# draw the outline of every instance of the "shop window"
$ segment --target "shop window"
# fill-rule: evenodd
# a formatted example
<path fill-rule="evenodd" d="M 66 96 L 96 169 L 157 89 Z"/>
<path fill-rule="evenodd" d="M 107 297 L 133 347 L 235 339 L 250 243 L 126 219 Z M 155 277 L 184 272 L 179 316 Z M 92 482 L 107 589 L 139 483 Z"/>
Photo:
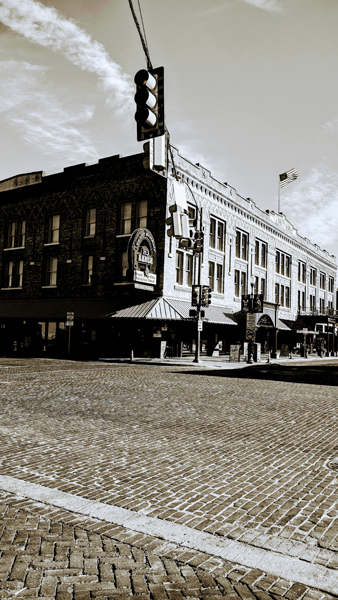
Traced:
<path fill-rule="evenodd" d="M 93 269 L 93 257 L 92 255 L 88 255 L 83 257 L 83 284 L 87 285 L 92 283 Z"/>
<path fill-rule="evenodd" d="M 183 252 L 177 251 L 176 254 L 176 283 L 180 285 L 183 285 L 183 264 L 184 256 Z"/>
<path fill-rule="evenodd" d="M 246 261 L 248 260 L 248 234 L 237 229 L 236 234 L 236 257 Z"/>
<path fill-rule="evenodd" d="M 306 265 L 304 262 L 300 261 L 298 263 L 298 281 L 302 283 L 305 283 L 306 279 Z"/>
<path fill-rule="evenodd" d="M 57 284 L 57 271 L 58 259 L 56 258 L 49 258 L 46 260 L 45 275 L 45 286 L 55 287 Z"/>
<path fill-rule="evenodd" d="M 10 260 L 5 263 L 5 275 L 3 285 L 4 283 L 4 288 L 22 288 L 23 274 L 23 260 Z"/>
<path fill-rule="evenodd" d="M 186 264 L 187 280 L 187 284 L 190 288 L 192 286 L 193 278 L 193 256 L 191 255 L 186 255 Z"/>
<path fill-rule="evenodd" d="M 60 221 L 60 215 L 54 215 L 49 217 L 48 221 L 47 238 L 47 242 L 48 244 L 55 243 L 59 243 Z"/>
<path fill-rule="evenodd" d="M 316 268 L 312 267 L 310 269 L 310 285 L 315 286 L 316 284 Z"/>
<path fill-rule="evenodd" d="M 146 228 L 147 226 L 147 200 L 142 201 L 138 202 L 137 207 L 137 228 Z M 130 229 L 129 233 L 132 230 Z"/>
<path fill-rule="evenodd" d="M 218 293 L 223 293 L 223 267 L 221 264 L 217 264 L 216 273 L 216 288 Z"/>
<path fill-rule="evenodd" d="M 26 221 L 22 220 L 20 221 L 13 221 L 8 224 L 7 231 L 7 236 L 6 247 L 7 249 L 25 247 Z"/>
<path fill-rule="evenodd" d="M 132 204 L 133 203 L 129 202 L 121 205 L 121 225 L 120 232 L 125 235 L 130 234 L 132 230 Z"/>
<path fill-rule="evenodd" d="M 213 292 L 214 290 L 215 284 L 214 280 L 215 276 L 215 263 L 211 261 L 209 261 L 209 286 Z"/>
<path fill-rule="evenodd" d="M 86 213 L 85 236 L 88 237 L 94 237 L 96 232 L 96 210 L 97 209 L 93 208 L 92 209 L 88 209 Z"/>
<path fill-rule="evenodd" d="M 320 273 L 320 289 L 325 290 L 325 280 L 326 278 L 325 273 L 321 272 Z"/>

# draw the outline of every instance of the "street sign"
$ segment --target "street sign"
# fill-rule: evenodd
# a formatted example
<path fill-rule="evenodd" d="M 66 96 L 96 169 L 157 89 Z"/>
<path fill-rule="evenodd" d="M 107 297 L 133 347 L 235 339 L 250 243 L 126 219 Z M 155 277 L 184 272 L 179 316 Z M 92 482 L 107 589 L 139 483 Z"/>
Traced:
<path fill-rule="evenodd" d="M 203 329 L 203 322 L 202 320 L 198 320 L 198 329 L 197 327 L 198 331 L 202 331 Z"/>
<path fill-rule="evenodd" d="M 67 321 L 74 321 L 74 312 L 67 312 Z"/>
<path fill-rule="evenodd" d="M 255 338 L 255 329 L 247 329 L 246 332 L 246 339 L 249 340 L 254 340 Z"/>
<path fill-rule="evenodd" d="M 74 326 L 74 321 L 66 321 L 66 326 L 70 327 L 73 326 Z"/>
<path fill-rule="evenodd" d="M 246 325 L 247 329 L 254 329 L 256 324 L 256 317 L 255 313 L 247 313 L 246 316 Z"/>

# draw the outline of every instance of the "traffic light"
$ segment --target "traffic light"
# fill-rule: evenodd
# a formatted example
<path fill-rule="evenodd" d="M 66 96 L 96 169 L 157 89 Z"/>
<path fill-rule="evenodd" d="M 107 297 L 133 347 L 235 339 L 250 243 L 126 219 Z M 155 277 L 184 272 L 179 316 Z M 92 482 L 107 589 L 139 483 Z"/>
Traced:
<path fill-rule="evenodd" d="M 137 88 L 136 87 L 135 101 L 137 105 L 137 109 L 135 115 L 135 119 L 137 123 L 137 140 L 142 141 L 164 135 L 165 131 L 164 120 L 164 70 L 162 66 L 155 69 L 151 69 L 148 71 L 144 69 L 138 71 L 134 78 Z"/>
<path fill-rule="evenodd" d="M 182 238 L 179 243 L 179 247 L 181 248 L 188 249 L 193 249 L 194 247 L 194 240 L 187 238 Z"/>
<path fill-rule="evenodd" d="M 197 285 L 193 285 L 192 288 L 192 300 L 191 302 L 192 306 L 198 306 L 200 302 L 200 298 L 201 286 Z"/>
<path fill-rule="evenodd" d="M 204 236 L 203 232 L 199 231 L 195 232 L 194 252 L 198 253 L 202 253 L 204 248 Z"/>
<path fill-rule="evenodd" d="M 208 286 L 202 286 L 202 292 L 201 305 L 207 307 L 210 305 L 211 301 L 211 293 L 212 291 L 210 287 Z"/>
<path fill-rule="evenodd" d="M 166 234 L 170 237 L 181 238 L 182 236 L 182 231 L 181 216 L 177 209 L 177 205 L 173 205 L 169 207 L 169 209 L 171 216 L 165 220 L 166 223 L 169 227 Z"/>

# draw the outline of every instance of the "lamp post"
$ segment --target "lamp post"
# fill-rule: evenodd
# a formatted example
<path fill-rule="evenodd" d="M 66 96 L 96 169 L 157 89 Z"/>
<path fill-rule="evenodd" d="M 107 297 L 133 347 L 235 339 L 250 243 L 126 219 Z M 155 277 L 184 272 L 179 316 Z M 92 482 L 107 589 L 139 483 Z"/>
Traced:
<path fill-rule="evenodd" d="M 274 358 L 278 359 L 277 346 L 277 332 L 278 334 L 277 325 L 277 315 L 278 309 L 280 305 L 281 304 L 277 303 L 275 305 L 275 337 L 274 348 L 275 346 Z"/>
<path fill-rule="evenodd" d="M 253 364 L 254 362 L 254 356 L 253 358 L 254 351 L 253 340 L 249 338 L 248 345 L 248 356 L 247 363 L 249 364 Z M 249 305 L 251 308 L 250 312 L 253 312 L 254 289 L 254 287 L 255 283 L 253 281 L 250 283 L 251 289 L 251 291 Z"/>

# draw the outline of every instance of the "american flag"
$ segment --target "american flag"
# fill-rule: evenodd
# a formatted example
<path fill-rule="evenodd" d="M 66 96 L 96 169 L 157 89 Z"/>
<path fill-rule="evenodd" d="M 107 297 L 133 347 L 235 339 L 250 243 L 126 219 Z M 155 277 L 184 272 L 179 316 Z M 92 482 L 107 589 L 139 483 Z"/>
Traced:
<path fill-rule="evenodd" d="M 284 173 L 279 175 L 280 184 L 280 188 L 281 188 L 298 178 L 298 174 L 294 168 L 289 170 Z"/>

